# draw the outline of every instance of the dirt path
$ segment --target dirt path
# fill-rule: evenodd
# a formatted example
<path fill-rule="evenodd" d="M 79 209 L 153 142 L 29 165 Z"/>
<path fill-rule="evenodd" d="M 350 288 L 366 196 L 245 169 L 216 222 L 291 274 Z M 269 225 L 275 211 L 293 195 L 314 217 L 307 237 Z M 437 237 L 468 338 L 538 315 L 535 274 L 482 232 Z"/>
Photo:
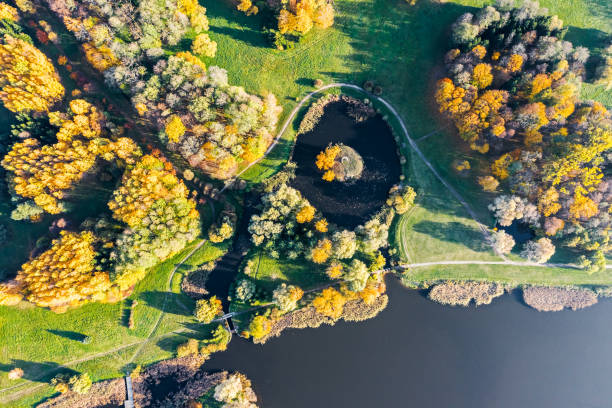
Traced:
<path fill-rule="evenodd" d="M 173 279 L 178 269 L 199 249 L 208 241 L 206 239 L 202 239 L 179 263 L 175 265 L 167 281 L 166 288 L 167 291 L 163 301 L 160 313 L 155 323 L 151 329 L 148 335 L 140 344 L 140 345 L 127 363 L 128 364 L 132 363 L 139 354 L 144 346 L 148 344 L 158 327 L 166 313 L 166 307 L 168 298 L 170 293 L 173 293 L 171 287 Z"/>
<path fill-rule="evenodd" d="M 265 158 L 275 147 L 299 111 L 312 97 L 329 89 L 336 88 L 347 88 L 355 90 L 362 93 L 384 105 L 387 110 L 396 118 L 401 127 L 404 137 L 408 142 L 413 150 L 431 171 L 434 175 L 450 192 L 454 197 L 465 209 L 469 215 L 477 224 L 485 238 L 489 237 L 489 231 L 487 227 L 479 221 L 478 217 L 473 209 L 451 184 L 446 181 L 435 168 L 431 162 L 427 159 L 409 133 L 405 122 L 395 108 L 387 101 L 383 98 L 371 94 L 361 87 L 353 84 L 345 83 L 331 83 L 307 94 L 291 112 L 283 124 L 272 144 L 268 148 L 262 157 L 251 163 L 236 175 L 235 178 L 225 185 L 220 191 L 220 193 L 233 184 L 242 174 Z M 503 254 L 498 253 L 496 254 L 505 261 L 508 260 Z"/>
<path fill-rule="evenodd" d="M 32 379 L 8 388 L 0 389 L 0 393 L 3 394 L 7 391 L 22 387 L 65 368 L 101 357 L 106 356 L 133 346 L 140 345 L 131 358 L 127 363 L 128 364 L 134 361 L 144 346 L 152 340 L 187 331 L 189 329 L 180 329 L 169 333 L 165 333 L 159 336 L 153 337 L 154 334 L 166 313 L 165 310 L 168 298 L 167 294 L 162 304 L 161 312 L 146 338 L 135 342 L 121 345 L 106 351 L 97 353 L 67 362 L 40 373 Z M 199 249 L 208 241 L 203 238 L 180 262 L 176 264 L 168 278 L 167 285 L 167 292 L 171 293 L 171 285 L 174 277 L 179 268 Z M 0 402 L 5 403 L 16 399 L 22 396 L 33 392 L 47 385 L 46 383 L 40 384 L 33 387 L 0 397 Z"/>
<path fill-rule="evenodd" d="M 4 394 L 5 392 L 26 386 L 36 381 L 40 381 L 45 377 L 66 368 L 85 362 L 93 360 L 97 358 L 103 357 L 154 339 L 157 340 L 171 335 L 178 334 L 190 331 L 190 329 L 184 328 L 175 331 L 163 334 L 155 337 L 121 345 L 111 349 L 67 362 L 46 371 L 40 373 L 31 379 L 16 385 L 2 389 L 0 391 L 3 394 L 0 398 L 0 404 L 4 404 L 34 392 L 48 385 L 47 383 L 41 383 L 23 390 L 18 391 L 11 394 Z"/>

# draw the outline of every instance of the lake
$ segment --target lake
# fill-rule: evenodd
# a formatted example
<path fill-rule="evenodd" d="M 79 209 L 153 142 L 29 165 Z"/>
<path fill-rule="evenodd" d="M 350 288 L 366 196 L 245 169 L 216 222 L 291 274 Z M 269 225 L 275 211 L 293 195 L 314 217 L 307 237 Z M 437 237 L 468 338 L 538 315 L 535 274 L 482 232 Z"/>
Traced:
<path fill-rule="evenodd" d="M 524 305 L 517 294 L 506 295 L 483 307 L 456 308 L 439 305 L 426 299 L 421 292 L 403 288 L 395 278 L 389 277 L 388 281 L 389 306 L 377 318 L 357 323 L 340 322 L 335 327 L 325 326 L 316 329 L 290 330 L 261 346 L 234 336 L 226 352 L 216 354 L 203 366 L 205 370 L 225 369 L 244 372 L 252 380 L 262 408 L 367 407 L 542 408 L 612 407 L 612 389 L 608 375 L 612 366 L 611 327 L 612 303 L 604 300 L 590 309 L 552 313 L 538 312 Z"/>

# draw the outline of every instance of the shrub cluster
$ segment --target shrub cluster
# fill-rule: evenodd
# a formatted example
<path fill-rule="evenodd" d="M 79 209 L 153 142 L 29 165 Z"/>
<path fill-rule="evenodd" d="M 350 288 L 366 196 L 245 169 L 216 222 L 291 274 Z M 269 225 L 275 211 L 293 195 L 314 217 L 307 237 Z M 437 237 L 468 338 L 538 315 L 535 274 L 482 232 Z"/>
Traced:
<path fill-rule="evenodd" d="M 452 40 L 456 46 L 446 54 L 446 77 L 439 81 L 436 96 L 441 111 L 452 119 L 461 137 L 474 149 L 490 156 L 491 174 L 480 178 L 483 188 L 492 192 L 502 180 L 514 195 L 498 197 L 492 207 L 501 225 L 508 225 L 518 218 L 564 245 L 588 251 L 605 251 L 609 248 L 610 206 L 612 202 L 612 184 L 606 174 L 607 156 L 612 145 L 612 123 L 609 112 L 600 103 L 580 101 L 579 94 L 585 63 L 589 55 L 588 50 L 563 40 L 566 29 L 556 16 L 550 16 L 535 2 L 526 2 L 522 7 L 512 8 L 512 2 L 504 2 L 504 6 L 487 6 L 475 14 L 466 13 L 452 26 Z"/>
<path fill-rule="evenodd" d="M 176 53 L 175 49 L 191 32 L 196 34 L 192 47 L 192 52 L 210 57 L 216 52 L 216 45 L 206 33 L 208 25 L 205 9 L 194 0 L 172 0 L 161 2 L 154 0 L 142 0 L 135 4 L 128 2 L 115 3 L 105 0 L 72 3 L 71 7 L 65 1 L 45 0 L 63 20 L 66 26 L 83 44 L 86 55 L 94 67 L 103 72 L 107 82 L 129 94 L 135 107 L 141 115 L 153 122 L 160 131 L 160 136 L 170 149 L 179 152 L 190 164 L 217 178 L 227 178 L 235 173 L 240 163 L 249 163 L 262 156 L 272 140 L 280 109 L 273 94 L 268 94 L 262 98 L 246 93 L 243 88 L 229 85 L 226 70 L 213 66 L 209 68 L 195 55 L 188 51 Z"/>
<path fill-rule="evenodd" d="M 496 283 L 478 282 L 444 282 L 433 287 L 430 291 L 428 295 L 430 299 L 442 304 L 449 305 L 454 305 L 468 306 L 473 299 L 477 306 L 485 304 L 490 304 L 494 298 L 501 296 L 504 292 L 504 287 Z"/>

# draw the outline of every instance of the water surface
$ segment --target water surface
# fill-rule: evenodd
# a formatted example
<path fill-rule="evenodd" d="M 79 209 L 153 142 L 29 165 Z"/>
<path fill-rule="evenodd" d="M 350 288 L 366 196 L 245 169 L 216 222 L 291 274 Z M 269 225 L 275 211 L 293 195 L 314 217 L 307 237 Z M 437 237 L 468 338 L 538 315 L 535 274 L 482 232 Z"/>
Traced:
<path fill-rule="evenodd" d="M 404 289 L 393 277 L 388 282 L 389 306 L 377 318 L 357 323 L 340 322 L 335 327 L 325 326 L 316 329 L 290 330 L 262 346 L 234 337 L 226 352 L 216 354 L 204 366 L 205 370 L 222 369 L 243 371 L 252 380 L 262 408 L 393 407 L 515 408 L 591 408 L 612 406 L 612 387 L 609 373 L 612 366 L 612 302 L 604 301 L 590 309 L 552 313 L 541 313 L 527 307 L 514 295 L 507 295 L 484 307 L 456 308 L 441 306 L 426 299 L 420 292 Z"/>

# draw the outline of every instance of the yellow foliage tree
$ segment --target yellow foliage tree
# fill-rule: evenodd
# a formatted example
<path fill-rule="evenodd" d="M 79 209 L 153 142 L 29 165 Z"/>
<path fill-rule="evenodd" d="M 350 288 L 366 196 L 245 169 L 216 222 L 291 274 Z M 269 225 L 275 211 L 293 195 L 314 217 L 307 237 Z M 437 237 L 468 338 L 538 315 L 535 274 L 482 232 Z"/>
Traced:
<path fill-rule="evenodd" d="M 346 303 L 346 298 L 338 291 L 333 288 L 327 288 L 322 291 L 320 295 L 315 298 L 312 303 L 318 313 L 322 315 L 327 316 L 333 319 L 338 319 L 342 315 L 344 306 Z"/>
<path fill-rule="evenodd" d="M 208 34 L 203 33 L 197 35 L 192 44 L 192 52 L 197 55 L 201 55 L 213 58 L 216 54 L 217 48 L 217 43 L 211 40 Z"/>
<path fill-rule="evenodd" d="M 506 68 L 511 72 L 517 72 L 521 70 L 523 63 L 523 57 L 517 54 L 513 54 L 509 57 L 508 62 Z"/>
<path fill-rule="evenodd" d="M 322 232 L 323 233 L 328 231 L 328 223 L 326 219 L 319 219 L 315 224 L 315 228 L 318 232 Z"/>
<path fill-rule="evenodd" d="M 23 197 L 34 199 L 35 203 L 51 214 L 56 214 L 64 210 L 60 202 L 67 192 L 95 163 L 97 156 L 109 160 L 119 158 L 131 165 L 141 153 L 137 145 L 130 138 L 120 138 L 115 141 L 100 137 L 103 118 L 101 114 L 95 107 L 85 100 L 79 99 L 70 102 L 70 111 L 66 113 L 53 112 L 49 114 L 50 123 L 60 127 L 57 136 L 57 144 L 41 146 L 37 139 L 29 138 L 14 144 L 0 164 L 9 172 L 16 193 Z"/>
<path fill-rule="evenodd" d="M 478 177 L 478 182 L 484 191 L 495 192 L 498 186 L 499 186 L 499 182 L 495 177 L 491 176 L 486 176 L 482 177 Z"/>
<path fill-rule="evenodd" d="M 278 17 L 278 29 L 283 34 L 294 31 L 304 34 L 311 30 L 314 24 L 321 28 L 327 28 L 334 24 L 334 10 L 332 4 L 325 0 L 291 0 L 287 7 L 280 10 Z"/>
<path fill-rule="evenodd" d="M 17 9 L 5 3 L 0 3 L 0 20 L 4 20 L 17 21 L 19 20 L 19 15 Z"/>
<path fill-rule="evenodd" d="M 484 63 L 480 63 L 475 66 L 473 72 L 473 81 L 474 85 L 478 87 L 479 89 L 483 89 L 487 87 L 492 83 L 493 77 L 491 73 L 492 68 L 491 65 Z"/>
<path fill-rule="evenodd" d="M 96 255 L 93 245 L 95 238 L 93 234 L 89 231 L 77 233 L 62 231 L 59 238 L 52 242 L 51 248 L 32 260 L 24 264 L 18 274 L 16 280 L 23 284 L 26 298 L 39 306 L 48 307 L 57 312 L 65 311 L 69 307 L 77 306 L 87 302 L 103 300 L 106 296 L 105 292 L 111 287 L 108 272 L 95 272 L 94 267 L 94 259 Z"/>
<path fill-rule="evenodd" d="M 314 217 L 315 213 L 315 209 L 312 205 L 307 205 L 300 209 L 300 210 L 296 215 L 296 221 L 299 223 L 306 223 L 311 221 Z"/>
<path fill-rule="evenodd" d="M 150 155 L 142 157 L 132 169 L 124 174 L 121 186 L 113 193 L 113 199 L 107 204 L 113 212 L 113 217 L 124 222 L 132 227 L 138 224 L 147 214 L 151 206 L 159 199 L 170 200 L 178 197 L 187 198 L 189 191 L 182 181 L 166 169 L 162 161 Z"/>
<path fill-rule="evenodd" d="M 39 50 L 24 40 L 5 35 L 0 41 L 0 97 L 6 108 L 14 112 L 35 111 L 41 112 L 48 111 L 51 106 L 62 98 L 65 90 L 59 81 L 59 77 L 49 59 Z"/>
<path fill-rule="evenodd" d="M 258 7 L 254 5 L 253 5 L 251 0 L 240 0 L 240 2 L 237 6 L 238 10 L 243 12 L 247 15 L 256 15 L 259 11 Z"/>
<path fill-rule="evenodd" d="M 343 270 L 343 265 L 338 262 L 334 262 L 330 265 L 329 265 L 326 271 L 327 276 L 331 279 L 335 279 L 339 278 L 342 274 Z"/>
<path fill-rule="evenodd" d="M 581 191 L 577 190 L 574 194 L 574 200 L 572 204 L 569 209 L 570 214 L 573 218 L 578 219 L 582 218 L 587 219 L 597 215 L 599 211 L 596 203 L 591 199 L 583 194 Z"/>
<path fill-rule="evenodd" d="M 87 60 L 93 67 L 102 72 L 112 67 L 120 64 L 120 61 L 115 56 L 109 47 L 104 44 L 97 46 L 92 42 L 87 42 L 82 45 Z"/>
<path fill-rule="evenodd" d="M 315 247 L 311 251 L 311 255 L 313 262 L 318 263 L 316 264 L 321 264 L 327 261 L 327 259 L 331 256 L 332 250 L 332 242 L 328 239 L 324 239 L 319 241 Z"/>
<path fill-rule="evenodd" d="M 178 115 L 173 115 L 170 119 L 168 123 L 166 124 L 165 131 L 170 141 L 177 143 L 179 142 L 181 138 L 186 132 L 186 128 Z"/>
<path fill-rule="evenodd" d="M 561 205 L 558 203 L 559 197 L 559 192 L 553 187 L 551 187 L 544 192 L 544 193 L 539 195 L 538 202 L 537 206 L 540 213 L 547 217 L 555 214 L 561 209 Z"/>
<path fill-rule="evenodd" d="M 251 336 L 255 339 L 259 339 L 264 337 L 270 332 L 272 328 L 272 324 L 266 317 L 261 315 L 256 315 L 252 320 L 249 325 L 249 332 Z"/>

